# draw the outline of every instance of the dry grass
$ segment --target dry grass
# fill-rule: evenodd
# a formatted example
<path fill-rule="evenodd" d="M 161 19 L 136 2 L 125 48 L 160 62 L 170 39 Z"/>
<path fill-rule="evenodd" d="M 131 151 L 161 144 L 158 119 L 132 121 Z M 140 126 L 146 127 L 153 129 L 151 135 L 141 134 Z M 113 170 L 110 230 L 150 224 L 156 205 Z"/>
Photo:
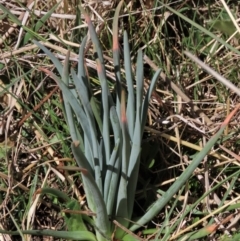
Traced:
<path fill-rule="evenodd" d="M 160 6 L 159 1 L 127 1 L 119 23 L 122 29 L 126 29 L 129 33 L 133 59 L 135 58 L 137 49 L 141 47 L 145 50 L 145 83 L 147 87 L 156 66 L 164 69 L 152 98 L 147 127 L 143 142 L 143 151 L 138 190 L 136 197 L 136 211 L 140 216 L 152 201 L 159 197 L 155 189 L 165 191 L 191 160 L 192 156 L 204 146 L 207 141 L 218 129 L 219 125 L 240 100 L 234 92 L 230 91 L 190 61 L 182 52 L 187 48 L 239 87 L 239 55 L 227 49 Z M 67 162 L 73 162 L 69 145 L 69 135 L 61 110 L 61 95 L 58 88 L 50 79 L 37 69 L 41 66 L 53 70 L 54 66 L 45 57 L 29 40 L 25 42 L 26 28 L 33 30 L 39 18 L 56 5 L 57 1 L 14 1 L 0 1 L 0 2 L 15 15 L 25 28 L 19 26 L 0 11 L 2 17 L 0 21 L 0 72 L 1 86 L 0 103 L 1 107 L 0 138 L 1 157 L 0 170 L 0 229 L 16 230 L 15 220 L 20 229 L 64 229 L 64 221 L 60 216 L 61 207 L 58 201 L 45 195 L 41 197 L 33 195 L 37 190 L 45 185 L 63 190 L 70 195 L 76 195 L 83 204 L 85 199 L 79 175 L 58 171 L 57 166 Z M 170 227 L 183 211 L 193 202 L 200 200 L 194 212 L 189 214 L 175 231 L 183 230 L 198 220 L 197 228 L 199 229 L 210 223 L 210 217 L 207 221 L 203 218 L 208 213 L 239 195 L 239 178 L 222 183 L 225 179 L 239 169 L 240 151 L 239 131 L 240 113 L 238 113 L 229 125 L 215 149 L 205 158 L 194 174 L 182 195 L 178 195 L 178 203 L 168 223 Z M 52 17 L 37 31 L 36 39 L 49 41 L 43 43 L 61 59 L 65 58 L 66 50 L 71 49 L 72 66 L 76 66 L 77 56 L 77 48 L 87 31 L 84 22 L 76 22 L 77 1 L 64 1 L 59 4 Z M 103 46 L 110 85 L 114 87 L 114 76 L 112 72 L 111 40 L 111 23 L 117 1 L 85 1 L 84 5 L 90 12 Z M 219 19 L 224 9 L 222 1 L 209 1 L 210 8 L 204 1 L 185 1 L 184 3 L 169 1 L 175 10 L 182 10 L 186 3 L 188 10 L 183 10 L 185 15 L 227 40 L 228 36 L 209 27 L 208 19 Z M 229 235 L 238 231 L 239 210 L 235 209 L 214 215 L 212 223 L 219 224 L 209 240 L 218 240 L 223 233 Z M 89 42 L 86 64 L 92 77 L 92 83 L 96 93 L 100 91 L 92 55 L 92 46 Z M 166 213 L 161 213 L 149 226 L 149 228 L 160 228 L 164 221 Z M 232 2 L 227 4 L 234 13 L 235 19 L 239 19 L 239 3 Z M 211 194 L 199 200 L 202 195 L 212 189 L 217 183 L 221 183 Z M 234 38 L 228 42 L 238 50 L 238 39 Z M 19 240 L 5 234 L 0 240 Z M 69 179 L 74 180 L 74 186 L 69 185 Z M 172 202 L 166 208 L 166 212 L 170 209 Z M 197 209 L 202 215 L 195 214 Z M 146 234 L 143 238 L 151 238 Z M 231 217 L 225 223 L 226 217 Z M 31 240 L 38 240 L 36 236 Z"/>

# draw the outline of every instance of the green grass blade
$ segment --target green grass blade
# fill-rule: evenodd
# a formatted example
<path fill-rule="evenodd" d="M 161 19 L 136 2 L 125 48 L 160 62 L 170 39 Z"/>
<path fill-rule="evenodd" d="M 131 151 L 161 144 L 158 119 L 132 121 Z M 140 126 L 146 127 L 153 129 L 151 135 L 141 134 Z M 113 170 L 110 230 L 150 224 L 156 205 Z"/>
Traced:
<path fill-rule="evenodd" d="M 120 142 L 120 139 L 118 139 L 112 152 L 109 164 L 107 170 L 105 179 L 104 184 L 105 204 L 106 202 L 107 211 L 108 215 L 111 215 L 114 204 L 116 200 L 115 199 L 118 187 L 119 174 L 120 168 L 119 170 L 119 165 L 117 162 L 117 166 L 118 168 L 116 170 L 116 161 L 118 158 Z"/>
<path fill-rule="evenodd" d="M 39 169 L 38 167 L 34 173 L 34 178 L 31 184 L 31 186 L 30 190 L 28 194 L 28 202 L 26 207 L 24 211 L 23 218 L 23 220 L 27 220 L 26 224 L 26 228 L 29 229 L 31 227 L 31 223 L 29 219 L 26 218 L 28 218 L 30 209 L 32 204 L 34 200 L 34 194 L 36 191 L 36 190 L 39 186 Z"/>
<path fill-rule="evenodd" d="M 128 215 L 128 209 L 127 184 L 127 179 L 125 175 L 121 175 L 120 177 L 120 181 L 118 191 L 117 201 L 116 212 L 116 218 L 117 222 L 124 226 L 124 227 L 128 227 L 129 222 Z M 117 229 L 115 233 L 115 238 L 119 239 L 121 240 L 125 232 L 122 229 L 118 228 Z"/>
<path fill-rule="evenodd" d="M 41 68 L 41 70 L 45 72 L 46 74 L 50 75 L 51 78 L 54 79 L 59 86 L 63 93 L 63 95 L 65 95 L 68 101 L 71 105 L 71 106 L 74 111 L 81 126 L 84 131 L 85 135 L 84 137 L 86 137 L 85 142 L 87 141 L 90 146 L 91 144 L 91 134 L 90 132 L 87 118 L 81 106 L 80 106 L 78 101 L 73 94 L 69 89 L 63 82 L 63 81 L 59 79 L 56 75 L 54 75 L 51 71 L 44 69 Z"/>
<path fill-rule="evenodd" d="M 55 196 L 61 199 L 65 202 L 69 202 L 71 200 L 66 193 L 63 192 L 57 189 L 51 188 L 42 188 L 40 189 L 36 192 L 43 194 L 50 194 Z"/>
<path fill-rule="evenodd" d="M 96 217 L 95 219 L 96 223 L 96 227 L 101 230 L 101 231 L 106 237 L 110 237 L 110 224 L 108 218 L 106 207 L 101 193 L 93 177 L 90 173 L 83 173 L 82 171 L 82 176 L 84 184 L 84 188 L 87 198 L 88 204 L 92 212 L 96 213 Z M 81 151 L 77 143 L 72 143 L 72 145 L 71 145 L 75 159 L 79 162 L 83 161 L 85 158 L 84 162 L 88 163 L 85 157 Z M 104 240 L 101 234 L 96 230 L 98 238 L 100 238 L 100 240 Z"/>
<path fill-rule="evenodd" d="M 114 137 L 114 142 L 116 143 L 118 139 L 118 138 L 122 138 L 121 128 L 120 125 L 119 120 L 116 109 L 113 105 L 110 110 L 110 118 L 113 131 Z"/>
<path fill-rule="evenodd" d="M 33 31 L 29 28 L 25 26 L 22 25 L 21 21 L 19 21 L 19 20 L 15 15 L 11 13 L 12 12 L 8 10 L 10 9 L 5 8 L 1 3 L 0 5 L 0 9 L 9 16 L 11 20 L 19 26 L 23 28 L 27 33 L 29 33 L 33 36 L 40 40 L 45 42 L 46 40 L 43 38 L 38 34 Z"/>
<path fill-rule="evenodd" d="M 129 230 L 134 231 L 154 218 L 168 202 L 180 189 L 189 178 L 200 163 L 208 153 L 215 144 L 223 132 L 227 124 L 230 120 L 232 117 L 240 107 L 240 105 L 238 105 L 230 114 L 225 120 L 222 124 L 220 130 L 210 139 L 202 150 L 196 156 L 192 161 L 191 163 L 186 169 L 174 183 L 167 191 L 163 197 L 154 203 L 152 207 L 138 220 L 136 222 Z"/>
<path fill-rule="evenodd" d="M 118 5 L 115 12 L 113 20 L 113 59 L 114 69 L 116 80 L 116 93 L 117 91 L 116 100 L 117 106 L 120 106 L 121 99 L 120 101 L 121 93 L 121 83 L 120 64 L 119 50 L 118 33 L 118 28 L 119 14 L 123 1 L 121 1 Z M 117 109 L 117 112 L 120 116 L 120 109 Z"/>
<path fill-rule="evenodd" d="M 139 175 L 140 157 L 140 153 L 141 149 L 137 150 L 139 153 L 138 157 L 133 157 L 138 159 L 136 159 L 136 164 L 133 169 L 131 175 L 128 180 L 128 182 L 130 185 L 129 184 L 127 188 L 128 202 L 128 209 L 129 217 L 133 216 L 132 215 L 134 205 L 135 197 L 136 188 L 138 180 Z"/>
<path fill-rule="evenodd" d="M 79 140 L 81 144 L 81 147 L 83 144 L 83 140 L 76 125 L 76 121 L 74 119 L 72 108 L 70 104 L 65 95 L 63 95 L 63 100 L 64 98 L 63 105 L 65 119 L 68 125 L 70 133 L 72 140 Z M 70 51 L 68 51 L 64 62 L 62 76 L 62 80 L 65 84 L 67 87 L 69 84 L 69 63 Z M 71 92 L 75 94 L 76 97 L 76 93 L 73 92 L 76 90 L 71 90 L 73 91 Z"/>
<path fill-rule="evenodd" d="M 70 104 L 67 100 L 68 99 L 64 98 L 63 107 L 63 111 L 65 119 L 69 128 L 69 130 L 72 140 L 79 140 L 82 150 L 83 151 L 84 151 L 83 144 L 83 139 L 79 131 L 80 126 L 77 126 L 77 122 L 75 121 L 72 108 Z"/>
<path fill-rule="evenodd" d="M 155 73 L 153 77 L 150 85 L 146 95 L 144 101 L 142 108 L 142 111 L 141 122 L 142 123 L 141 130 L 142 135 L 143 133 L 146 122 L 147 114 L 150 100 L 152 92 L 153 92 L 155 85 L 159 77 L 161 71 L 159 68 Z"/>
<path fill-rule="evenodd" d="M 141 121 L 142 110 L 143 94 L 143 84 L 144 86 L 143 79 L 143 61 L 142 50 L 138 50 L 137 64 L 137 68 L 136 77 L 137 87 L 136 92 L 137 90 L 136 97 L 136 112 L 135 125 L 134 134 L 132 142 L 132 148 L 130 158 L 129 160 L 128 177 L 130 177 L 138 159 L 141 149 L 141 139 L 142 135 L 141 130 L 142 126 Z"/>
<path fill-rule="evenodd" d="M 49 236 L 70 240 L 68 239 L 74 240 L 93 241 L 97 241 L 97 240 L 93 233 L 88 231 L 64 231 L 46 230 L 24 230 L 26 231 L 22 231 L 22 234 L 26 234 L 38 236 Z M 0 228 L 0 233 L 14 235 L 19 235 L 20 233 L 17 231 L 11 231 L 1 230 Z"/>
<path fill-rule="evenodd" d="M 63 73 L 63 67 L 59 60 L 50 52 L 47 48 L 37 41 L 33 40 L 33 43 L 37 45 L 38 47 L 44 51 L 46 55 L 50 58 L 54 65 L 57 69 L 60 75 Z"/>
<path fill-rule="evenodd" d="M 137 61 L 136 80 L 137 87 L 136 100 L 136 109 L 137 113 L 141 114 L 141 109 L 143 98 L 144 78 L 143 80 L 143 75 L 144 77 L 143 68 L 143 54 L 141 48 L 138 52 Z"/>
<path fill-rule="evenodd" d="M 133 85 L 132 72 L 131 61 L 129 44 L 128 37 L 126 31 L 124 31 L 124 65 L 125 69 L 127 86 L 128 90 L 127 112 L 128 127 L 130 138 L 131 136 L 131 141 L 133 138 L 134 129 L 135 119 L 135 97 Z"/>
<path fill-rule="evenodd" d="M 96 175 L 95 177 L 99 180 L 98 185 L 99 183 L 99 187 L 102 191 L 102 187 L 100 187 L 101 183 L 100 184 L 101 176 L 101 171 L 103 168 L 103 163 L 100 162 L 99 144 L 97 140 L 97 133 L 94 116 L 91 107 L 88 92 L 87 86 L 85 86 L 83 79 L 79 79 L 73 69 L 71 69 L 71 73 L 74 83 L 75 84 L 79 99 L 80 99 L 84 109 L 88 122 L 88 127 L 90 131 L 91 135 L 91 147 L 93 151 L 93 155 L 95 166 Z"/>
<path fill-rule="evenodd" d="M 85 60 L 84 58 L 85 48 L 87 41 L 87 36 L 85 36 L 82 42 L 79 50 L 79 54 L 78 57 L 79 55 L 78 66 L 78 78 L 81 79 L 84 84 L 84 85 L 89 92 L 90 90 L 90 88 L 88 78 L 86 74 L 85 68 L 84 66 Z"/>
<path fill-rule="evenodd" d="M 103 134 L 103 125 L 101 115 L 101 109 L 100 105 L 97 100 L 94 96 L 92 96 L 90 102 L 91 107 L 97 123 L 98 125 L 98 127 L 101 133 L 102 136 Z"/>
<path fill-rule="evenodd" d="M 34 29 L 36 33 L 37 31 L 38 33 L 38 31 L 41 27 L 45 25 L 46 21 L 50 18 L 52 14 L 57 8 L 60 4 L 60 2 L 58 3 L 54 6 L 44 15 L 42 17 L 36 24 Z"/>
<path fill-rule="evenodd" d="M 100 158 L 99 145 L 98 141 L 96 128 L 94 116 L 91 107 L 88 92 L 88 90 L 85 85 L 83 81 L 83 79 L 79 79 L 73 69 L 71 69 L 71 73 L 79 98 L 80 99 L 84 109 L 88 123 L 88 127 L 90 131 L 91 135 L 91 141 L 90 145 L 93 153 L 93 158 L 92 162 L 94 163 L 95 179 L 101 193 L 103 193 L 102 175 L 101 170 L 102 172 L 103 168 L 102 158 Z"/>
<path fill-rule="evenodd" d="M 45 25 L 46 21 L 50 18 L 52 14 L 55 10 L 60 4 L 62 2 L 57 3 L 55 6 L 53 6 L 45 15 L 44 14 L 42 18 L 38 20 L 35 26 L 34 31 L 35 32 L 37 33 L 41 27 Z M 23 42 L 24 47 L 33 36 L 30 32 L 27 32 L 25 36 Z"/>
<path fill-rule="evenodd" d="M 129 161 L 128 176 L 130 185 L 128 185 L 128 208 L 129 208 L 128 212 L 131 217 L 134 203 L 134 195 L 136 188 L 138 176 L 139 168 L 140 154 L 141 150 L 142 130 L 143 126 L 142 119 L 143 118 L 142 114 L 143 104 L 142 106 L 143 100 L 143 85 L 144 87 L 143 78 L 143 60 L 142 51 L 140 50 L 138 51 L 137 66 L 137 71 L 136 78 L 137 86 L 136 93 L 136 106 L 135 127 L 132 142 L 132 147 L 130 156 Z M 151 92 L 153 88 L 155 83 L 153 81 L 151 90 Z M 147 98 L 148 100 L 148 95 L 145 99 Z"/>
<path fill-rule="evenodd" d="M 104 146 L 106 163 L 108 163 L 110 159 L 110 154 L 111 150 L 110 145 L 110 133 L 109 126 L 110 128 L 109 113 L 109 101 L 111 97 L 110 94 L 107 80 L 106 75 L 106 71 L 105 69 L 103 56 L 101 46 L 95 30 L 89 16 L 84 10 L 81 6 L 80 8 L 84 15 L 86 23 L 87 23 L 91 39 L 92 39 L 93 45 L 97 55 L 96 58 L 97 70 L 102 89 L 102 96 L 103 116 L 103 142 Z"/>
<path fill-rule="evenodd" d="M 105 74 L 104 73 L 99 60 L 96 60 L 99 78 L 100 78 L 102 85 L 102 97 L 103 115 L 103 138 L 105 153 L 106 163 L 108 163 L 110 159 L 110 149 L 111 151 L 110 142 L 110 132 L 109 127 L 110 129 L 109 110 L 109 97 L 110 93 L 108 88 L 108 84 L 106 79 L 104 79 Z"/>
<path fill-rule="evenodd" d="M 20 229 L 19 225 L 15 219 L 14 218 L 9 209 L 6 207 L 7 210 L 9 215 L 10 216 L 13 223 L 17 229 L 18 230 L 18 234 L 21 236 L 22 240 L 23 241 L 25 241 L 26 240 L 23 235 L 24 234 L 22 230 Z"/>
<path fill-rule="evenodd" d="M 114 139 L 115 147 L 112 153 L 112 155 L 114 155 L 116 151 L 116 146 L 118 149 L 118 154 L 116 157 L 115 162 L 114 164 L 114 159 L 111 159 L 110 163 L 109 163 L 105 178 L 105 185 L 104 189 L 105 195 L 105 200 L 107 207 L 108 213 L 114 215 L 116 215 L 115 211 L 113 214 L 112 210 L 113 204 L 116 203 L 116 194 L 118 190 L 117 186 L 119 183 L 119 178 L 121 167 L 120 168 L 121 162 L 122 157 L 121 159 L 122 152 L 120 151 L 122 148 L 122 133 L 120 127 L 118 116 L 116 109 L 112 106 L 110 110 L 110 120 L 111 118 L 112 127 L 114 135 Z"/>
<path fill-rule="evenodd" d="M 73 69 L 71 69 L 71 73 L 77 92 L 78 96 L 81 101 L 81 105 L 82 104 L 86 115 L 88 120 L 89 120 L 89 124 L 88 122 L 91 131 L 93 132 L 92 141 L 94 141 L 93 138 L 96 140 L 97 140 L 97 133 L 96 129 L 94 116 L 91 108 L 90 101 L 88 93 L 88 90 L 85 85 L 82 79 L 79 79 Z"/>
<path fill-rule="evenodd" d="M 79 231 L 79 230 L 83 231 L 87 231 L 87 228 L 83 221 L 82 215 L 77 212 L 76 213 L 73 211 L 81 211 L 81 207 L 79 201 L 74 199 L 71 200 L 71 201 L 67 203 L 66 208 L 72 211 L 71 213 L 65 213 L 64 219 L 66 223 L 69 232 L 70 231 Z"/>
<path fill-rule="evenodd" d="M 105 72 L 104 60 L 103 55 L 101 45 L 94 27 L 91 21 L 91 19 L 87 12 L 79 5 L 79 7 L 81 11 L 84 16 L 86 23 L 87 23 L 90 36 L 93 43 L 95 58 L 100 60 L 101 64 L 102 65 L 104 69 L 104 74 Z"/>
<path fill-rule="evenodd" d="M 126 90 L 122 89 L 121 100 L 121 116 L 122 138 L 122 152 L 121 161 L 122 161 L 120 181 L 117 199 L 116 213 L 117 217 L 117 221 L 125 227 L 129 227 L 128 226 L 129 221 L 126 219 L 129 219 L 128 206 L 129 205 L 128 198 L 127 188 L 128 184 L 128 178 L 127 176 L 129 160 L 130 152 L 130 144 L 131 146 L 130 140 L 127 129 L 126 109 L 125 104 L 125 91 Z M 124 232 L 120 229 L 117 229 L 116 234 L 115 233 L 116 238 L 121 238 Z"/>
<path fill-rule="evenodd" d="M 12 21 L 20 26 L 21 26 L 22 23 L 21 22 L 14 14 L 12 14 L 10 10 L 6 8 L 1 4 L 0 3 L 0 8 L 3 12 L 4 13 L 8 15 Z"/>
<path fill-rule="evenodd" d="M 84 64 L 85 60 L 84 58 L 85 48 L 87 40 L 87 36 L 85 36 L 81 44 L 79 51 L 79 55 L 78 70 L 78 78 L 81 79 L 84 84 L 85 85 L 89 95 L 91 108 L 98 125 L 101 134 L 103 134 L 103 127 L 102 120 L 100 112 L 100 108 L 95 97 L 92 95 L 88 77 L 86 73 Z"/>
<path fill-rule="evenodd" d="M 84 141 L 85 139 L 83 146 L 84 144 L 83 152 L 88 162 L 92 168 L 93 174 L 94 172 L 95 165 L 94 161 L 93 152 L 90 145 L 89 144 L 87 140 L 86 142 L 87 138 L 85 131 L 83 134 L 84 134 Z M 94 174 L 93 175 L 94 177 Z"/>
<path fill-rule="evenodd" d="M 91 92 L 91 88 L 89 84 L 89 80 L 85 70 L 84 61 L 85 63 L 84 56 L 85 48 L 87 40 L 87 35 L 83 40 L 80 47 L 79 52 L 78 72 L 78 78 L 83 82 L 87 92 L 88 98 L 90 101 L 91 108 L 97 122 L 101 135 L 103 132 L 103 126 L 101 117 L 100 112 L 100 108 L 99 108 L 96 100 L 94 97 Z"/>

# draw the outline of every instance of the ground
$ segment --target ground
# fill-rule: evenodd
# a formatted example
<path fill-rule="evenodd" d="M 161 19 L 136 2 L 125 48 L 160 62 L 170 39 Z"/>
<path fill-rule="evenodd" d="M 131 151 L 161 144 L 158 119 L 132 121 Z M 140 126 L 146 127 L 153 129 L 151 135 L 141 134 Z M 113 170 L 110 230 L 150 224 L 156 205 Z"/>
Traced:
<path fill-rule="evenodd" d="M 187 56 L 184 51 L 191 53 L 239 88 L 239 38 L 240 30 L 238 26 L 240 1 L 170 1 L 147 1 L 125 1 L 119 17 L 119 41 L 122 48 L 124 30 L 128 33 L 132 59 L 135 64 L 138 49 L 142 48 L 144 55 L 144 70 L 145 92 L 149 85 L 154 72 L 158 68 L 163 69 L 151 98 L 146 127 L 143 136 L 141 162 L 134 211 L 135 216 L 141 216 L 152 203 L 163 195 L 187 167 L 196 154 L 205 146 L 207 141 L 216 133 L 227 116 L 239 104 L 239 91 L 227 87 L 215 77 L 205 71 Z M 45 44 L 62 62 L 70 48 L 71 52 L 71 66 L 76 69 L 78 48 L 87 32 L 87 28 L 76 1 L 12 1 L 0 1 L 0 81 L 0 108 L 1 112 L 0 127 L 0 229 L 11 230 L 44 229 L 63 230 L 67 227 L 62 214 L 65 205 L 57 198 L 49 195 L 36 196 L 39 189 L 45 186 L 61 190 L 71 197 L 76 197 L 85 205 L 85 196 L 80 174 L 74 171 L 64 171 L 58 166 L 67 163 L 75 164 L 70 147 L 71 141 L 68 127 L 65 120 L 62 106 L 63 100 L 61 92 L 55 82 L 39 68 L 44 68 L 57 73 L 55 67 L 42 51 L 33 44 L 32 40 L 47 41 Z M 161 239 L 164 235 L 163 226 L 173 227 L 176 220 L 180 220 L 175 230 L 170 230 L 169 239 L 177 240 L 178 233 L 200 230 L 207 225 L 213 225 L 207 237 L 197 240 L 227 240 L 228 235 L 238 235 L 239 201 L 230 202 L 239 196 L 240 111 L 237 111 L 225 129 L 224 133 L 195 171 L 187 183 L 172 199 L 161 213 L 154 218 L 147 228 L 155 230 L 150 234 L 143 230 L 137 234 L 139 238 L 150 239 L 155 236 Z M 112 53 L 112 20 L 118 1 L 83 1 L 82 5 L 90 14 L 102 45 L 110 89 L 114 93 L 115 87 Z M 85 53 L 86 61 L 93 91 L 97 98 L 101 91 L 94 60 L 92 43 L 88 41 Z M 5 240 L 18 240 L 17 236 L 5 235 Z M 27 240 L 42 240 L 42 237 L 31 236 Z M 181 220 L 183 213 L 192 208 Z M 53 9 L 52 17 L 46 13 Z M 74 186 L 69 184 L 74 180 Z M 215 211 L 214 215 L 208 215 Z"/>

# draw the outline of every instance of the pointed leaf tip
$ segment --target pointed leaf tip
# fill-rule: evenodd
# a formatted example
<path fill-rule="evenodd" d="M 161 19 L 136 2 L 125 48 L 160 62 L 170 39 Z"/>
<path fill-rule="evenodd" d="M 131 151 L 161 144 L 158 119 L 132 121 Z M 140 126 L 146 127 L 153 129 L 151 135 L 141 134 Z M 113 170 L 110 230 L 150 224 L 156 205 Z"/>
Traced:
<path fill-rule="evenodd" d="M 78 147 L 80 144 L 80 142 L 78 141 L 73 141 L 73 143 L 74 147 Z"/>
<path fill-rule="evenodd" d="M 113 51 L 119 50 L 118 34 L 118 25 L 119 15 L 122 5 L 124 1 L 122 0 L 118 5 L 116 9 L 113 21 Z"/>

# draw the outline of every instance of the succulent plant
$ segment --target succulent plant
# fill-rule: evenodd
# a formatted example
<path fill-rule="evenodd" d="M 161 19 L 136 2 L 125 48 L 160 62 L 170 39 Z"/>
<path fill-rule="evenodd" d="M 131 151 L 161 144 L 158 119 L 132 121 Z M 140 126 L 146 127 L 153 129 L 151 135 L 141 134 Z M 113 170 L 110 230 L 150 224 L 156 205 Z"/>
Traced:
<path fill-rule="evenodd" d="M 43 70 L 48 74 L 56 81 L 63 93 L 65 118 L 70 130 L 71 137 L 73 141 L 71 146 L 75 158 L 78 165 L 86 171 L 82 171 L 82 178 L 89 208 L 92 212 L 96 213 L 96 217 L 93 217 L 95 225 L 96 236 L 98 240 L 104 240 L 111 237 L 115 228 L 112 224 L 109 218 L 114 219 L 128 229 L 132 214 L 139 167 L 141 147 L 141 142 L 147 116 L 148 106 L 153 89 L 160 73 L 160 70 L 156 71 L 149 87 L 144 97 L 143 64 L 143 55 L 142 50 L 138 51 L 136 75 L 136 90 L 134 90 L 134 85 L 128 38 L 127 33 L 124 31 L 124 59 L 125 75 L 123 80 L 120 71 L 119 42 L 118 44 L 118 16 L 122 3 L 121 1 L 116 10 L 113 25 L 113 60 L 116 79 L 116 99 L 115 101 L 109 89 L 101 46 L 93 25 L 88 14 L 81 8 L 85 18 L 93 45 L 94 53 L 96 57 L 97 74 L 101 85 L 101 114 L 98 110 L 96 100 L 92 93 L 90 81 L 86 72 L 84 64 L 84 55 L 87 37 L 85 37 L 79 50 L 78 73 L 71 69 L 71 76 L 68 71 L 69 67 L 69 54 L 67 55 L 63 66 L 59 61 L 51 52 L 38 42 L 34 41 L 47 55 L 52 61 L 56 67 L 61 77 L 58 77 L 48 70 Z M 124 232 L 119 228 L 115 233 L 115 238 L 123 238 Z M 74 83 L 75 89 L 68 89 L 68 83 Z M 123 86 L 123 84 L 127 86 L 127 92 Z M 113 138 L 109 137 L 113 133 Z"/>

